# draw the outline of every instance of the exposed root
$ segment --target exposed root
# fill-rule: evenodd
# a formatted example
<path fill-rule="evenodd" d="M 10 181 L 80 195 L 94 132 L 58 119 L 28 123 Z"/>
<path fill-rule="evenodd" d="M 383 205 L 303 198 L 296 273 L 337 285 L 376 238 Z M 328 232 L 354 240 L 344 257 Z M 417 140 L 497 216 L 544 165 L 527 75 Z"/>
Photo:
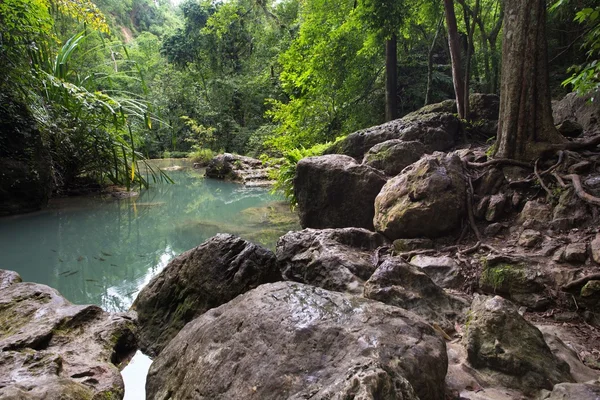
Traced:
<path fill-rule="evenodd" d="M 538 158 L 535 162 L 534 167 L 534 173 L 541 186 L 546 192 L 550 198 L 554 195 L 553 194 L 551 190 L 546 186 L 539 172 L 538 171 L 538 166 L 539 160 Z"/>
<path fill-rule="evenodd" d="M 542 152 L 546 154 L 550 152 L 554 153 L 554 152 L 562 150 L 567 150 L 576 151 L 592 149 L 600 145 L 600 135 L 598 135 L 584 141 L 562 143 L 560 144 L 549 144 Z"/>
<path fill-rule="evenodd" d="M 579 175 L 575 174 L 571 174 L 561 177 L 564 179 L 572 181 L 575 192 L 581 199 L 593 205 L 600 206 L 600 198 L 597 197 L 585 192 L 581 183 Z"/>
<path fill-rule="evenodd" d="M 506 159 L 493 159 L 482 163 L 466 162 L 467 166 L 473 168 L 483 168 L 494 165 L 494 166 L 499 165 L 509 165 L 522 167 L 526 168 L 530 168 L 532 167 L 531 163 L 512 159 Z"/>
<path fill-rule="evenodd" d="M 588 281 L 592 280 L 596 280 L 600 279 L 600 273 L 596 273 L 578 279 L 571 282 L 562 286 L 560 290 L 566 291 L 585 285 Z"/>

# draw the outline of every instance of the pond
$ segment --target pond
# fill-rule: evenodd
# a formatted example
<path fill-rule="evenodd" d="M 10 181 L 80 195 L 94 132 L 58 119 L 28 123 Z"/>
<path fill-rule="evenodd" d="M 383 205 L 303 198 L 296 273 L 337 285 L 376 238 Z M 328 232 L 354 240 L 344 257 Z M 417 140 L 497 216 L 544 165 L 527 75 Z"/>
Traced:
<path fill-rule="evenodd" d="M 201 170 L 194 170 L 186 160 L 164 160 L 155 162 L 157 167 L 184 166 L 182 170 L 167 172 L 176 184 L 159 183 L 139 192 L 139 196 L 119 199 L 109 195 L 54 199 L 44 211 L 0 219 L 0 250 L 3 260 L 1 268 L 17 271 L 24 280 L 48 285 L 56 289 L 71 302 L 78 304 L 95 304 L 110 312 L 127 310 L 141 289 L 177 255 L 196 246 L 218 233 L 231 233 L 273 249 L 278 237 L 291 230 L 300 229 L 297 218 L 279 196 L 271 194 L 268 189 L 247 187 L 234 183 L 205 179 Z M 149 361 L 138 354 L 124 372 L 127 399 L 144 398 L 139 384 L 149 365 Z"/>

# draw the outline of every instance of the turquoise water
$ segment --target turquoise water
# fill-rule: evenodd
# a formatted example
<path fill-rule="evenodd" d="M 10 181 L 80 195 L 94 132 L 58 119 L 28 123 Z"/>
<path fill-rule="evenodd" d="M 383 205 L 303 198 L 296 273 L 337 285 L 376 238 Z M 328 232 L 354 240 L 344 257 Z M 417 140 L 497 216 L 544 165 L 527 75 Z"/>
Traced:
<path fill-rule="evenodd" d="M 24 280 L 46 284 L 57 289 L 71 302 L 79 304 L 96 304 L 108 311 L 126 311 L 142 287 L 176 255 L 197 245 L 219 232 L 235 233 L 251 241 L 273 248 L 278 237 L 290 230 L 299 229 L 297 218 L 277 196 L 272 195 L 265 188 L 249 188 L 242 185 L 203 178 L 201 171 L 186 168 L 181 171 L 167 172 L 177 184 L 157 184 L 133 198 L 118 199 L 111 195 L 60 199 L 53 201 L 45 211 L 0 219 L 0 253 L 2 257 L 0 268 L 17 271 Z"/>

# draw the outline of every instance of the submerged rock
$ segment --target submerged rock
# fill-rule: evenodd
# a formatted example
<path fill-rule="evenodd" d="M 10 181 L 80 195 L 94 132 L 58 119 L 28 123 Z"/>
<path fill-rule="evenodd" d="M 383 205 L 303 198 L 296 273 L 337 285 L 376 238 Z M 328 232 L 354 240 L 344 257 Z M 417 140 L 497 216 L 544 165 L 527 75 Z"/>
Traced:
<path fill-rule="evenodd" d="M 377 249 L 390 244 L 382 235 L 359 228 L 344 228 L 342 229 L 327 229 L 321 230 L 307 229 L 297 232 L 290 232 L 279 239 L 276 253 L 279 266 L 284 279 L 308 284 L 321 287 L 329 290 L 347 292 L 362 295 L 364 282 L 369 279 L 377 267 Z"/>
<path fill-rule="evenodd" d="M 481 296 L 474 299 L 466 325 L 466 332 L 463 341 L 467 349 L 468 360 L 472 367 L 478 370 L 481 379 L 492 386 L 498 385 L 516 389 L 530 395 L 541 389 L 550 389 L 557 383 L 573 381 L 568 364 L 554 356 L 545 341 L 541 332 L 522 317 L 515 306 L 507 300 L 498 296 L 490 297 Z"/>
<path fill-rule="evenodd" d="M 147 399 L 184 398 L 236 400 L 255 398 L 264 400 L 279 399 L 323 399 L 444 400 L 444 381 L 447 365 L 445 342 L 430 326 L 420 321 L 416 315 L 401 309 L 362 298 L 297 283 L 280 282 L 261 286 L 201 316 L 186 326 L 152 363 L 147 382 Z"/>
<path fill-rule="evenodd" d="M 462 163 L 457 156 L 440 153 L 424 157 L 404 170 L 400 175 L 391 179 L 384 185 L 375 201 L 375 211 L 374 224 L 376 229 L 390 239 L 422 237 L 437 237 L 447 233 L 459 227 L 465 211 L 466 188 L 462 170 Z"/>
<path fill-rule="evenodd" d="M 47 286 L 33 283 L 21 283 L 17 280 L 0 290 L 0 399 L 78 399 L 123 398 L 124 388 L 118 365 L 129 358 L 136 349 L 135 333 L 136 329 L 135 316 L 131 314 L 109 314 L 97 306 L 72 305 L 55 290 Z M 5 271 L 0 271 L 0 275 L 6 275 Z"/>
<path fill-rule="evenodd" d="M 327 155 L 316 157 L 309 157 L 301 160 L 297 165 L 294 181 L 294 191 L 297 200 L 301 226 L 307 228 L 334 228 L 357 227 L 373 230 L 374 201 L 380 190 L 386 181 L 385 176 L 380 172 L 366 165 L 358 164 L 353 158 L 342 155 Z"/>
<path fill-rule="evenodd" d="M 208 310 L 227 302 L 239 295 L 264 283 L 281 280 L 281 276 L 277 267 L 274 254 L 269 250 L 229 234 L 218 234 L 197 247 L 178 256 L 140 292 L 132 307 L 138 314 L 140 329 L 139 336 L 141 349 L 151 355 L 158 355 L 167 344 L 187 323 Z"/>
<path fill-rule="evenodd" d="M 462 319 L 463 312 L 469 305 L 465 300 L 446 294 L 443 289 L 438 286 L 423 272 L 417 267 L 406 262 L 398 257 L 389 257 L 380 265 L 365 285 L 364 297 L 409 310 L 421 316 L 430 323 L 438 325 L 446 331 L 453 331 L 455 322 Z"/>

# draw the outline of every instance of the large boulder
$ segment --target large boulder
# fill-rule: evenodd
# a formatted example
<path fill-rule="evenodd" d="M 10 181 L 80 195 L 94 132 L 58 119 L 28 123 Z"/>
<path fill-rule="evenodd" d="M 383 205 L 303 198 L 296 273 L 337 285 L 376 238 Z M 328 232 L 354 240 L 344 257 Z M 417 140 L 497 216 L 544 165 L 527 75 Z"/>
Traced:
<path fill-rule="evenodd" d="M 600 133 L 600 108 L 598 105 L 598 100 L 600 93 L 596 92 L 584 96 L 580 96 L 574 92 L 566 95 L 563 99 L 552 104 L 553 114 L 555 124 L 560 124 L 567 120 L 580 124 L 583 128 L 583 131 L 587 133 Z M 593 97 L 594 101 L 590 101 Z"/>
<path fill-rule="evenodd" d="M 0 216 L 33 211 L 38 210 L 46 204 L 52 191 L 52 171 L 49 153 L 42 140 L 42 136 L 31 113 L 25 104 L 17 100 L 9 94 L 0 92 Z"/>
<path fill-rule="evenodd" d="M 500 100 L 499 96 L 495 94 L 474 93 L 469 96 L 469 117 L 474 121 L 486 120 L 497 121 L 499 117 L 499 112 Z"/>
<path fill-rule="evenodd" d="M 248 186 L 268 186 L 274 183 L 269 176 L 269 167 L 259 160 L 249 157 L 229 153 L 225 153 L 216 156 L 209 162 L 206 168 L 205 175 L 210 178 L 238 182 L 242 183 Z"/>
<path fill-rule="evenodd" d="M 13 283 L 5 286 L 0 291 L 0 399 L 115 399 L 123 397 L 124 387 L 119 368 L 120 363 L 128 360 L 136 348 L 135 334 L 136 330 L 135 316 L 131 314 L 110 314 L 95 306 L 72 305 L 55 290 L 47 286 L 33 283 L 21 283 L 13 279 Z M 0 276 L 13 275 L 0 270 Z"/>
<path fill-rule="evenodd" d="M 401 257 L 389 257 L 380 265 L 365 285 L 364 297 L 409 310 L 421 316 L 428 322 L 439 326 L 446 331 L 453 331 L 455 322 L 461 320 L 463 313 L 469 305 L 465 300 L 446 294 L 443 289 L 438 286 L 423 272 L 417 267 L 406 262 Z"/>
<path fill-rule="evenodd" d="M 456 229 L 464 215 L 465 207 L 466 190 L 461 161 L 456 155 L 446 155 L 441 152 L 436 154 L 424 157 L 404 170 L 401 174 L 389 180 L 381 190 L 375 201 L 375 210 L 374 225 L 375 229 L 391 239 L 418 237 L 437 237 Z"/>
<path fill-rule="evenodd" d="M 341 155 L 326 155 L 317 157 L 309 157 L 301 160 L 297 165 L 294 181 L 294 190 L 297 201 L 301 226 L 305 228 L 330 228 L 359 227 L 373 230 L 374 201 L 380 190 L 386 181 L 385 176 L 380 172 L 366 165 L 358 164 L 352 157 Z"/>
<path fill-rule="evenodd" d="M 183 398 L 237 400 L 252 398 L 267 400 L 274 399 L 323 399 L 444 400 L 444 379 L 447 367 L 445 343 L 432 327 L 420 321 L 419 317 L 405 310 L 358 297 L 292 282 L 280 282 L 261 286 L 201 316 L 186 326 L 153 362 L 147 380 L 147 399 Z"/>
<path fill-rule="evenodd" d="M 573 381 L 568 364 L 554 356 L 540 331 L 524 319 L 519 313 L 517 307 L 510 302 L 498 296 L 493 297 L 479 296 L 474 299 L 466 325 L 466 331 L 463 342 L 466 347 L 469 363 L 482 374 L 480 378 L 488 383 L 499 383 L 503 386 L 520 390 L 529 395 L 534 394 L 537 390 L 546 389 L 551 390 L 556 383 Z"/>
<path fill-rule="evenodd" d="M 366 152 L 377 144 L 393 139 L 399 139 L 405 141 L 418 141 L 424 144 L 427 152 L 446 151 L 458 144 L 461 139 L 462 131 L 462 126 L 459 119 L 455 115 L 448 113 L 438 113 L 418 114 L 414 113 L 401 119 L 394 120 L 381 125 L 369 128 L 350 134 L 344 139 L 333 144 L 325 153 L 332 154 L 344 154 L 361 161 Z"/>
<path fill-rule="evenodd" d="M 419 160 L 422 155 L 426 152 L 425 146 L 421 143 L 417 141 L 410 141 L 408 142 L 397 139 L 393 139 L 373 146 L 366 154 L 362 163 L 385 172 L 389 176 L 394 176 L 400 173 L 407 166 Z"/>
<path fill-rule="evenodd" d="M 345 228 L 341 229 L 326 229 L 322 230 L 308 229 L 297 232 L 290 232 L 279 239 L 276 252 L 277 259 L 282 275 L 285 279 L 321 287 L 329 290 L 347 292 L 360 295 L 363 291 L 364 282 L 369 279 L 377 267 L 377 252 L 379 248 L 390 244 L 382 235 L 359 228 Z"/>
<path fill-rule="evenodd" d="M 183 253 L 171 261 L 163 271 L 152 279 L 148 285 L 140 292 L 132 307 L 138 314 L 140 329 L 139 334 L 140 348 L 149 355 L 158 355 L 167 344 L 187 323 L 208 310 L 227 302 L 239 295 L 264 283 L 282 280 L 277 266 L 274 254 L 269 250 L 229 234 L 218 234 L 197 247 Z"/>

